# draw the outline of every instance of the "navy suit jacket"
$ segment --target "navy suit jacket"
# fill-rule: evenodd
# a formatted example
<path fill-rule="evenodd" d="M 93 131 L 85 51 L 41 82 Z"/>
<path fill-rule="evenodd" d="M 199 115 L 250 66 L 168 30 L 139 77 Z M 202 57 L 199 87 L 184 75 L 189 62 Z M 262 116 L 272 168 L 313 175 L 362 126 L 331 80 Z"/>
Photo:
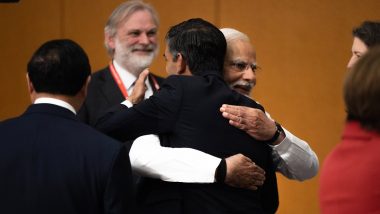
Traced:
<path fill-rule="evenodd" d="M 227 120 L 223 118 L 219 109 L 222 104 L 242 105 L 257 108 L 264 110 L 261 106 L 252 100 L 232 90 L 228 86 L 217 72 L 206 72 L 201 76 L 181 76 L 177 75 L 168 77 L 158 92 L 148 99 L 129 109 L 120 105 L 104 116 L 97 124 L 97 128 L 115 138 L 121 140 L 132 139 L 143 134 L 160 134 L 163 146 L 172 147 L 182 147 L 193 148 L 221 158 L 225 158 L 235 154 L 241 153 L 250 158 L 266 171 L 266 179 L 264 185 L 255 191 L 230 187 L 224 184 L 195 184 L 171 183 L 150 179 L 145 186 L 144 192 L 141 196 L 147 213 L 152 212 L 156 213 L 160 211 L 164 213 L 274 213 L 278 206 L 278 197 L 276 179 L 271 156 L 271 149 L 267 144 L 257 141 L 244 132 L 230 125 Z"/>
<path fill-rule="evenodd" d="M 82 121 L 92 126 L 94 126 L 99 117 L 103 116 L 109 108 L 118 104 L 124 101 L 125 99 L 118 86 L 112 76 L 108 65 L 107 67 L 99 71 L 92 74 L 90 83 L 88 87 L 88 93 L 85 101 L 78 113 L 78 115 Z M 158 84 L 161 84 L 164 79 L 153 74 L 149 74 L 149 81 L 154 91 L 155 89 L 152 77 L 156 79 Z"/>
<path fill-rule="evenodd" d="M 69 110 L 52 104 L 33 104 L 19 117 L 7 120 L 0 123 L 1 148 L 0 153 L 0 213 L 34 213 L 43 214 L 60 213 L 64 214 L 105 213 L 133 213 L 134 205 L 134 195 L 132 191 L 131 170 L 128 154 L 121 144 L 79 121 L 77 117 Z"/>

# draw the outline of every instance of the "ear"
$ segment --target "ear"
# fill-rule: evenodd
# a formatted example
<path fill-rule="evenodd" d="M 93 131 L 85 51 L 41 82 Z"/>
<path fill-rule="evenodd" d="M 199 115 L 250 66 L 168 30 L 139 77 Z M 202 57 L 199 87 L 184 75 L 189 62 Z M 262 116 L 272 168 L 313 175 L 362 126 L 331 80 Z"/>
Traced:
<path fill-rule="evenodd" d="M 79 92 L 81 97 L 85 98 L 87 96 L 88 86 L 90 82 L 91 78 L 91 76 L 90 74 L 87 78 L 85 83 Z"/>
<path fill-rule="evenodd" d="M 35 90 L 33 84 L 30 80 L 28 73 L 26 73 L 26 77 L 28 89 L 29 94 L 31 94 L 35 92 Z"/>
<path fill-rule="evenodd" d="M 115 41 L 114 36 L 112 36 L 108 33 L 105 32 L 105 42 L 110 48 L 115 49 Z"/>
<path fill-rule="evenodd" d="M 186 63 L 185 59 L 184 59 L 182 54 L 181 53 L 177 53 L 177 60 L 176 62 L 177 74 L 182 74 L 186 73 L 187 64 Z"/>
<path fill-rule="evenodd" d="M 36 94 L 33 84 L 30 80 L 28 73 L 26 74 L 26 78 L 28 90 L 30 97 L 32 103 L 34 103 L 34 102 L 36 98 Z"/>

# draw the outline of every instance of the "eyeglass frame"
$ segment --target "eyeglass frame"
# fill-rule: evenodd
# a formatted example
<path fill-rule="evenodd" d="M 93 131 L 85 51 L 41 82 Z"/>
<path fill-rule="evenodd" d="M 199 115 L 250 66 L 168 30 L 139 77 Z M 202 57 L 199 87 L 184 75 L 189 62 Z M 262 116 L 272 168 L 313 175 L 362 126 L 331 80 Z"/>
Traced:
<path fill-rule="evenodd" d="M 261 68 L 262 67 L 260 67 L 255 63 L 247 63 L 243 61 L 238 61 L 238 60 L 236 61 L 232 61 L 228 64 L 231 66 L 233 66 L 239 70 L 242 71 L 248 70 L 248 66 L 249 67 L 253 70 L 252 71 L 256 72 L 257 70 Z"/>

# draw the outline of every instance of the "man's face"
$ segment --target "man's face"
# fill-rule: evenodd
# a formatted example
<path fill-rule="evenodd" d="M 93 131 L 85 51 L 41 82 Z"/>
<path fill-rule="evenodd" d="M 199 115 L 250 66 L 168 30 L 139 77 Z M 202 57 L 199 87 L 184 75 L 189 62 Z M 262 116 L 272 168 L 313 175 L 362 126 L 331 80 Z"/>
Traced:
<path fill-rule="evenodd" d="M 244 95 L 249 96 L 252 89 L 256 83 L 256 75 L 255 71 L 256 59 L 256 55 L 255 51 L 250 43 L 246 41 L 234 40 L 229 42 L 225 59 L 224 66 L 224 77 L 225 81 L 229 84 L 231 88 Z"/>
<path fill-rule="evenodd" d="M 113 43 L 109 44 L 115 50 L 114 54 L 114 58 L 122 64 L 133 68 L 142 70 L 148 67 L 152 62 L 158 50 L 157 39 L 157 28 L 150 13 L 144 10 L 141 10 L 134 13 L 125 21 L 121 23 L 118 27 L 117 32 L 113 39 Z"/>
<path fill-rule="evenodd" d="M 352 50 L 352 55 L 347 66 L 348 69 L 352 68 L 352 66 L 356 63 L 358 59 L 364 55 L 368 50 L 368 47 L 365 45 L 366 44 L 359 39 L 360 38 L 354 37 L 353 41 Z"/>

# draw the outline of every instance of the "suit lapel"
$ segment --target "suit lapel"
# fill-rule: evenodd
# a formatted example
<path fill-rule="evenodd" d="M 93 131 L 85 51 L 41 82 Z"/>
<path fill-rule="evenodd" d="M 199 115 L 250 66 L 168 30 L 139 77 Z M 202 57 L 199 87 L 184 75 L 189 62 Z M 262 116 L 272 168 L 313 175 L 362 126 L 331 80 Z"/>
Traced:
<path fill-rule="evenodd" d="M 125 99 L 117 85 L 117 84 L 113 78 L 109 69 L 109 67 L 107 67 L 106 70 L 107 71 L 102 74 L 104 74 L 103 79 L 104 79 L 104 83 L 102 89 L 103 95 L 108 102 L 109 104 L 113 105 L 116 103 L 121 103 Z"/>

